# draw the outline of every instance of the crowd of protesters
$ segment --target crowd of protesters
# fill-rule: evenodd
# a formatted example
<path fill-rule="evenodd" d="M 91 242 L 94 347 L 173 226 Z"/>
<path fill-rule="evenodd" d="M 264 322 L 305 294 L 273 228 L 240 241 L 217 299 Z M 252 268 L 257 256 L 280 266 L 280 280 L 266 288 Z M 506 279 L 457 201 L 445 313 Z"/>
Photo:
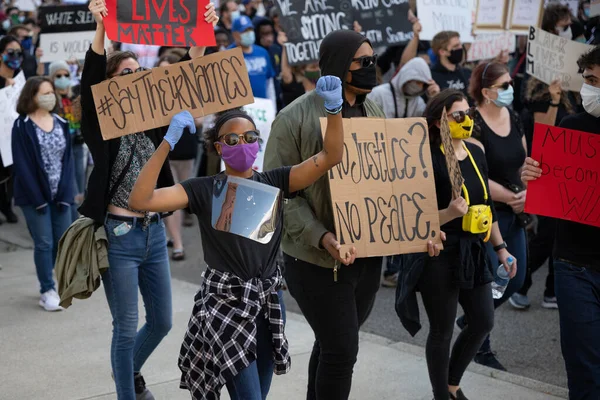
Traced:
<path fill-rule="evenodd" d="M 495 309 L 507 302 L 516 309 L 527 311 L 534 272 L 548 262 L 542 306 L 560 312 L 561 343 L 571 400 L 600 399 L 600 254 L 592 241 L 600 236 L 598 227 L 524 213 L 528 183 L 542 176 L 539 161 L 530 158 L 535 122 L 600 134 L 600 16 L 590 17 L 590 0 L 581 0 L 575 16 L 566 4 L 550 3 L 545 10 L 539 28 L 560 37 L 597 46 L 576 60 L 585 82 L 580 91 L 565 91 L 558 80 L 548 84 L 526 74 L 527 36 L 518 36 L 516 49 L 499 53 L 494 59 L 466 63 L 469 46 L 456 31 L 441 31 L 430 41 L 420 40 L 422 25 L 412 1 L 408 18 L 413 27 L 413 39 L 401 45 L 374 48 L 356 21 L 350 29 L 331 32 L 320 44 L 319 59 L 305 65 L 290 65 L 285 48 L 288 39 L 277 7 L 269 0 L 224 0 L 207 6 L 205 21 L 214 25 L 216 46 L 185 49 L 111 42 L 105 43 L 106 0 L 92 0 L 88 6 L 96 21 L 96 33 L 84 60 L 73 59 L 42 63 L 37 15 L 9 4 L 0 5 L 0 89 L 14 85 L 20 73 L 27 79 L 18 101 L 12 135 L 12 166 L 0 162 L 0 223 L 18 223 L 13 207 L 20 207 L 34 244 L 34 262 L 40 287 L 40 306 L 49 311 L 64 310 L 53 275 L 62 236 L 76 241 L 84 218 L 89 220 L 89 233 L 103 231 L 109 268 L 102 271 L 102 282 L 113 319 L 111 363 L 118 399 L 152 400 L 141 372 L 142 366 L 172 327 L 172 308 L 168 246 L 173 261 L 185 260 L 182 227 L 198 223 L 207 265 L 179 357 L 181 384 L 195 399 L 217 398 L 225 385 L 232 399 L 266 399 L 273 376 L 290 370 L 282 289 L 285 283 L 316 335 L 308 370 L 307 399 L 348 399 L 359 346 L 359 329 L 369 316 L 380 286 L 396 288 L 396 311 L 405 328 L 414 336 L 419 329 L 416 293 L 420 292 L 430 324 L 425 354 L 435 399 L 467 399 L 459 382 L 470 361 L 506 371 L 490 342 Z M 428 124 L 440 222 L 444 235 L 444 251 L 429 242 L 426 253 L 366 258 L 352 250 L 340 255 L 326 172 L 341 160 L 343 144 L 342 117 L 425 118 Z M 91 88 L 102 81 L 234 48 L 242 48 L 254 97 L 269 99 L 277 111 L 266 147 L 263 173 L 252 170 L 261 139 L 254 120 L 239 108 L 195 119 L 186 110 L 172 117 L 170 125 L 106 141 L 102 139 Z M 244 178 L 278 188 L 285 198 L 271 242 L 263 244 L 214 229 L 211 223 L 212 183 L 226 176 Z M 453 197 L 440 126 L 446 118 L 455 154 L 465 181 L 459 198 Z M 465 230 L 461 220 L 473 205 L 482 208 L 492 222 L 487 232 Z M 498 266 L 503 265 L 511 279 L 501 298 L 493 298 L 491 286 Z M 146 323 L 138 330 L 138 291 L 146 308 Z M 321 117 L 328 120 L 324 139 L 321 135 Z M 455 324 L 461 332 L 451 347 Z"/>

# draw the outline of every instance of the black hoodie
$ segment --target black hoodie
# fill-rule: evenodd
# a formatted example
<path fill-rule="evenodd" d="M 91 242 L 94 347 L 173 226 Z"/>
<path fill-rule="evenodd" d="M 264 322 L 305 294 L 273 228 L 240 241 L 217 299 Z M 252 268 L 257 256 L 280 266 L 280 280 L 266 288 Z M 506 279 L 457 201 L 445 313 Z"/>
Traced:
<path fill-rule="evenodd" d="M 330 33 L 322 40 L 319 51 L 320 55 L 319 64 L 322 76 L 330 75 L 339 77 L 345 85 L 347 74 L 355 54 L 361 45 L 366 42 L 372 46 L 369 40 L 363 35 L 352 30 L 339 30 Z M 363 105 L 367 95 L 358 95 L 354 106 L 351 107 L 345 100 L 343 107 L 342 114 L 344 118 L 361 117 L 365 117 L 366 115 Z"/>

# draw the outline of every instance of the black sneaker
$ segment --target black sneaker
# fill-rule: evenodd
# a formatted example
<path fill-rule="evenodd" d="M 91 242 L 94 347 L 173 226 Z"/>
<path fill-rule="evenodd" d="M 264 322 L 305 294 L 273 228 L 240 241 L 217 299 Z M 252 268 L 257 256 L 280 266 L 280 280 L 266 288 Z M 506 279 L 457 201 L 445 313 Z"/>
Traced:
<path fill-rule="evenodd" d="M 451 393 L 449 393 L 450 397 L 451 400 L 468 400 L 468 399 L 464 394 L 462 391 L 463 390 L 459 388 L 457 391 L 456 395 L 454 395 Z"/>
<path fill-rule="evenodd" d="M 140 373 L 134 374 L 134 385 L 136 396 L 136 400 L 155 400 L 155 399 L 151 392 L 146 388 L 146 384 L 143 377 Z"/>
<path fill-rule="evenodd" d="M 492 368 L 503 371 L 508 371 L 498 360 L 493 352 L 489 351 L 487 352 L 480 352 L 475 356 L 474 361 L 479 364 Z"/>
<path fill-rule="evenodd" d="M 18 223 L 18 218 L 16 214 L 14 213 L 12 209 L 8 209 L 6 210 L 2 210 L 2 214 L 3 213 L 5 217 L 7 222 L 13 224 Z"/>

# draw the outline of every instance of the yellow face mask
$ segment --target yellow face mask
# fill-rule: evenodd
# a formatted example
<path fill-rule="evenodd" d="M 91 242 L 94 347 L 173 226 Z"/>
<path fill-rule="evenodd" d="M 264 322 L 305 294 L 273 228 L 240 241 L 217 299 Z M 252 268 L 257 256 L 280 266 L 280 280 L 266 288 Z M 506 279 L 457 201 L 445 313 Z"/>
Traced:
<path fill-rule="evenodd" d="M 448 122 L 450 134 L 453 139 L 466 139 L 471 137 L 474 125 L 474 121 L 467 115 L 462 123 L 458 123 L 453 120 Z"/>

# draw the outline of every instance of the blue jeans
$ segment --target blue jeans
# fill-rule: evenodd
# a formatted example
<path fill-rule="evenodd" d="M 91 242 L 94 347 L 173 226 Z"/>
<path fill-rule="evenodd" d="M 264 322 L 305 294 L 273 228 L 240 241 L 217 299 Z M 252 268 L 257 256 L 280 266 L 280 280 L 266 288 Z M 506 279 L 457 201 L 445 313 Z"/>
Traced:
<path fill-rule="evenodd" d="M 257 318 L 257 358 L 246 368 L 242 370 L 225 384 L 232 400 L 266 400 L 270 388 L 274 369 L 272 337 L 268 322 L 261 313 Z M 283 299 L 283 292 L 278 292 L 284 324 L 286 320 L 285 309 Z"/>
<path fill-rule="evenodd" d="M 46 212 L 41 214 L 32 206 L 21 206 L 30 234 L 34 242 L 34 259 L 37 275 L 40 285 L 40 293 L 44 293 L 51 289 L 55 289 L 55 283 L 53 279 L 53 273 L 58 247 L 59 240 L 71 224 L 71 214 L 67 210 L 60 212 L 55 204 L 49 204 L 46 208 Z"/>
<path fill-rule="evenodd" d="M 141 219 L 134 219 L 129 231 L 119 236 L 113 230 L 124 222 L 113 219 L 108 215 L 105 224 L 108 240 L 108 251 L 109 269 L 102 277 L 107 299 L 113 319 L 113 334 L 111 348 L 111 363 L 119 400 L 135 400 L 134 381 L 134 373 L 139 372 L 147 359 L 172 327 L 172 305 L 170 273 L 164 223 L 161 219 L 143 228 Z M 138 331 L 138 288 L 142 295 L 146 312 L 146 324 Z"/>
<path fill-rule="evenodd" d="M 560 317 L 561 347 L 568 377 L 569 399 L 574 400 L 595 400 L 600 399 L 600 272 L 589 270 L 581 266 L 577 266 L 555 258 L 554 262 L 555 272 L 555 288 Z"/>
<path fill-rule="evenodd" d="M 75 182 L 74 182 L 77 194 L 84 193 L 85 189 L 85 166 L 83 161 L 84 153 L 84 146 L 81 144 L 75 144 L 72 146 L 73 152 L 74 165 L 75 175 Z M 74 222 L 79 216 L 78 210 L 79 204 L 75 204 L 71 207 L 72 219 Z"/>
<path fill-rule="evenodd" d="M 507 301 L 513 294 L 520 290 L 524 283 L 528 267 L 527 258 L 527 241 L 525 228 L 519 226 L 517 222 L 515 214 L 510 211 L 497 211 L 499 228 L 503 238 L 507 245 L 507 250 L 517 259 L 517 272 L 514 278 L 511 279 L 503 295 L 500 299 L 494 299 L 494 308 L 497 308 Z M 487 249 L 490 258 L 492 267 L 495 275 L 498 267 L 500 263 L 491 243 L 487 242 Z M 489 334 L 480 350 L 489 352 L 491 348 Z"/>

